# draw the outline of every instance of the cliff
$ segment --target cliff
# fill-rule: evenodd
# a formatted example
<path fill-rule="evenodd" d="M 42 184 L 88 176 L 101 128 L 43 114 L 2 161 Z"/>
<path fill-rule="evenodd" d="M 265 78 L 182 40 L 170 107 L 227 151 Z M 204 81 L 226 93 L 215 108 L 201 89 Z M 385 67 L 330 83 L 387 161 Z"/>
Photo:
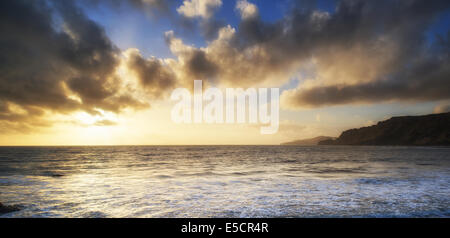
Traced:
<path fill-rule="evenodd" d="M 322 141 L 335 139 L 333 137 L 321 136 L 317 137 L 308 139 L 292 141 L 292 142 L 283 143 L 280 145 L 301 145 L 308 146 L 317 145 Z"/>
<path fill-rule="evenodd" d="M 379 122 L 377 125 L 344 131 L 336 140 L 328 140 L 319 142 L 320 145 L 403 145 L 426 146 L 430 146 L 434 145 L 439 146 L 446 145 L 450 145 L 450 113 L 443 113 L 421 116 L 414 116 L 394 117 L 388 120 Z"/>

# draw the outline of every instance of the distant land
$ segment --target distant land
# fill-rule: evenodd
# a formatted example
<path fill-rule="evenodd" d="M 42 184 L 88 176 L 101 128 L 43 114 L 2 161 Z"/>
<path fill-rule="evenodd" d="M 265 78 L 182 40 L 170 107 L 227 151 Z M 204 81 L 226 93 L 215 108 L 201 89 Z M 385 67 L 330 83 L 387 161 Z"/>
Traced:
<path fill-rule="evenodd" d="M 352 129 L 345 131 L 336 139 L 330 139 L 319 142 L 319 145 L 401 145 L 424 146 L 450 146 L 450 112 L 446 113 L 436 114 L 421 116 L 410 116 L 394 117 L 388 120 L 382 121 L 372 126 L 356 129 Z"/>
<path fill-rule="evenodd" d="M 335 139 L 334 137 L 322 136 L 318 136 L 318 137 L 307 139 L 293 141 L 291 142 L 283 143 L 280 145 L 300 145 L 307 146 L 318 145 L 320 141 L 331 140 Z"/>

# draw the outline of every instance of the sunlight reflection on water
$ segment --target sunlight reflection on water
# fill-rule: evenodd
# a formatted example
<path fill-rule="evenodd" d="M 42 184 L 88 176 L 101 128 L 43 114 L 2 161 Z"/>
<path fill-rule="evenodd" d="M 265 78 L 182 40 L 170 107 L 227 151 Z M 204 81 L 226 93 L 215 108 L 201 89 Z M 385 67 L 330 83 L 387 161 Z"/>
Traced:
<path fill-rule="evenodd" d="M 18 204 L 24 207 L 21 211 L 5 214 L 1 217 L 336 217 L 348 216 L 381 217 L 450 217 L 450 148 L 398 147 L 335 147 L 331 146 L 305 147 L 259 146 L 175 146 L 149 147 L 129 146 L 122 147 L 0 147 L 0 202 L 7 204 Z"/>

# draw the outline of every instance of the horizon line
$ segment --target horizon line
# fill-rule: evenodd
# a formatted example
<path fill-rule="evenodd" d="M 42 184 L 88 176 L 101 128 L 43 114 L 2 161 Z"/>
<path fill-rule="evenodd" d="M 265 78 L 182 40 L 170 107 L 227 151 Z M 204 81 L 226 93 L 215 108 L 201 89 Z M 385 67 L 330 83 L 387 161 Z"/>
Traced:
<path fill-rule="evenodd" d="M 154 145 L 147 144 L 126 144 L 108 145 L 104 144 L 106 145 L 0 145 L 0 147 L 109 147 L 118 146 L 116 147 L 125 146 L 278 146 L 282 144 L 152 144 Z"/>

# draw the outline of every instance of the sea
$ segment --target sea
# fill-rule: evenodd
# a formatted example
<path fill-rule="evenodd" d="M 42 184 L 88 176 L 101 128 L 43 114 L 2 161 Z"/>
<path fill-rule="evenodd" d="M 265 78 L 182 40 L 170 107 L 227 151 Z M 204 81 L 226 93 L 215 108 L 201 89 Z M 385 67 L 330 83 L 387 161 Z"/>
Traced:
<path fill-rule="evenodd" d="M 450 147 L 393 147 L 371 146 L 97 146 L 85 147 L 0 147 L 0 201 L 3 205 L 20 207 L 19 211 L 1 214 L 0 217 L 101 218 L 105 217 L 130 218 L 198 218 L 222 217 L 231 218 L 326 217 L 450 217 Z"/>

